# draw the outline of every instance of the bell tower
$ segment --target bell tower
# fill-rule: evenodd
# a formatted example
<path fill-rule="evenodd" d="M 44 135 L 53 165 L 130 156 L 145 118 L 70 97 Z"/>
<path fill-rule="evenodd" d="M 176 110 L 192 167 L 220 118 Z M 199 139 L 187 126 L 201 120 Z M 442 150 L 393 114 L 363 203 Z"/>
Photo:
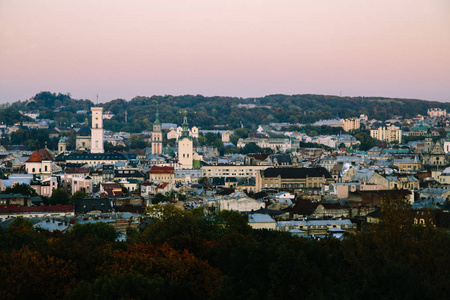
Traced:
<path fill-rule="evenodd" d="M 102 107 L 93 107 L 91 109 L 92 113 L 92 117 L 91 140 L 91 153 L 104 153 L 103 136 L 103 117 L 102 113 L 103 109 Z"/>
<path fill-rule="evenodd" d="M 162 137 L 161 124 L 159 118 L 159 112 L 158 107 L 155 116 L 155 122 L 153 123 L 152 142 L 152 154 L 157 155 L 163 154 L 162 153 Z"/>

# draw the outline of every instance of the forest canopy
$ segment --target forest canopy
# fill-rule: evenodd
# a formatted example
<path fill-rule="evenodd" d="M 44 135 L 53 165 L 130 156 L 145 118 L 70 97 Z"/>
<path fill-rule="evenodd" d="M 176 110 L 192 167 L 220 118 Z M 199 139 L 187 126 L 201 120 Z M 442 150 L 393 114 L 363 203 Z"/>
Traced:
<path fill-rule="evenodd" d="M 255 129 L 259 124 L 263 124 L 287 122 L 293 124 L 311 124 L 319 120 L 328 119 L 357 117 L 361 114 L 365 114 L 374 119 L 385 120 L 397 115 L 408 118 L 421 114 L 427 114 L 427 109 L 436 107 L 450 110 L 450 104 L 423 100 L 371 97 L 344 97 L 306 94 L 302 95 L 284 95 L 278 94 L 257 98 L 247 98 L 193 95 L 173 96 L 169 95 L 148 97 L 138 96 L 128 101 L 121 99 L 112 100 L 102 104 L 104 111 L 111 111 L 114 115 L 113 119 L 105 120 L 105 129 L 116 131 L 139 132 L 146 130 L 151 130 L 157 107 L 159 108 L 161 122 L 181 124 L 183 116 L 186 112 L 190 124 L 204 128 L 216 125 L 223 125 L 231 129 L 243 126 L 247 128 Z M 0 109 L 0 120 L 6 123 L 27 119 L 17 113 L 20 111 L 40 110 L 40 118 L 49 118 L 54 119 L 57 125 L 68 125 L 76 122 L 82 123 L 89 114 L 89 110 L 94 104 L 91 100 L 75 100 L 68 94 L 41 92 L 33 97 L 28 101 L 18 101 L 5 108 Z M 15 121 L 10 118 L 16 116 Z M 84 111 L 88 114 L 80 113 Z"/>

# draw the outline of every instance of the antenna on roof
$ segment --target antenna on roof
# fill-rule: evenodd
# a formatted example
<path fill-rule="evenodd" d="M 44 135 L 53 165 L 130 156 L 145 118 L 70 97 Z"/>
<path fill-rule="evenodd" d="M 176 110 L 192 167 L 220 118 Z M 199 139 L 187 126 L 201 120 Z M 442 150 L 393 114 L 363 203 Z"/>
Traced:
<path fill-rule="evenodd" d="M 96 98 L 97 106 L 98 104 L 98 94 L 97 92 Z"/>

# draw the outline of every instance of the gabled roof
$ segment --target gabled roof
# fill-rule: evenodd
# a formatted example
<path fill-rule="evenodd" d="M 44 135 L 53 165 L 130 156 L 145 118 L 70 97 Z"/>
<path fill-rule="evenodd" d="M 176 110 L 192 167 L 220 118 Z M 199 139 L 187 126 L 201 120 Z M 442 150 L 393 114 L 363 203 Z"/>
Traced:
<path fill-rule="evenodd" d="M 319 204 L 319 203 L 310 201 L 305 199 L 299 199 L 291 210 L 291 213 L 294 214 L 308 216 L 314 213 L 317 208 Z"/>
<path fill-rule="evenodd" d="M 166 166 L 154 166 L 156 165 L 152 166 L 151 171 L 150 169 L 150 174 L 174 174 L 174 167 Z"/>
<path fill-rule="evenodd" d="M 112 202 L 107 199 L 103 198 L 94 198 L 90 199 L 80 199 L 76 201 L 75 206 L 75 212 L 78 213 L 85 213 L 89 212 L 93 210 L 99 210 L 103 212 L 111 212 L 113 208 L 112 207 L 111 203 Z"/>
<path fill-rule="evenodd" d="M 256 159 L 254 160 L 258 160 L 262 161 L 267 159 L 270 155 L 271 154 L 263 154 L 257 153 L 259 154 L 247 154 L 247 156 Z"/>
<path fill-rule="evenodd" d="M 248 222 L 251 223 L 275 223 L 275 221 L 271 216 L 264 214 L 259 213 L 255 213 L 248 216 Z"/>
<path fill-rule="evenodd" d="M 164 182 L 159 184 L 158 184 L 156 188 L 157 189 L 164 189 L 170 184 L 166 182 Z"/>
<path fill-rule="evenodd" d="M 38 149 L 40 150 L 35 150 L 32 154 L 26 161 L 27 162 L 41 162 L 44 160 L 49 160 L 53 161 L 53 158 L 47 149 Z"/>

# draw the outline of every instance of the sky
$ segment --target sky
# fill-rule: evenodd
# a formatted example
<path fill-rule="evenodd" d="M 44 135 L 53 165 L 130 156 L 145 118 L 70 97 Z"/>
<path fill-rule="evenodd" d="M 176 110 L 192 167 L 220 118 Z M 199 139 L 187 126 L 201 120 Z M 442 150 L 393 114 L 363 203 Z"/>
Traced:
<path fill-rule="evenodd" d="M 41 91 L 71 94 L 73 98 L 95 100 L 97 94 L 101 103 L 119 98 L 129 100 L 136 96 L 200 94 L 208 96 L 260 97 L 270 94 L 324 94 L 328 95 L 396 97 L 450 102 L 450 0 L 444 0 L 244 0 L 46 0 L 0 0 L 0 103 L 28 100 Z"/>

